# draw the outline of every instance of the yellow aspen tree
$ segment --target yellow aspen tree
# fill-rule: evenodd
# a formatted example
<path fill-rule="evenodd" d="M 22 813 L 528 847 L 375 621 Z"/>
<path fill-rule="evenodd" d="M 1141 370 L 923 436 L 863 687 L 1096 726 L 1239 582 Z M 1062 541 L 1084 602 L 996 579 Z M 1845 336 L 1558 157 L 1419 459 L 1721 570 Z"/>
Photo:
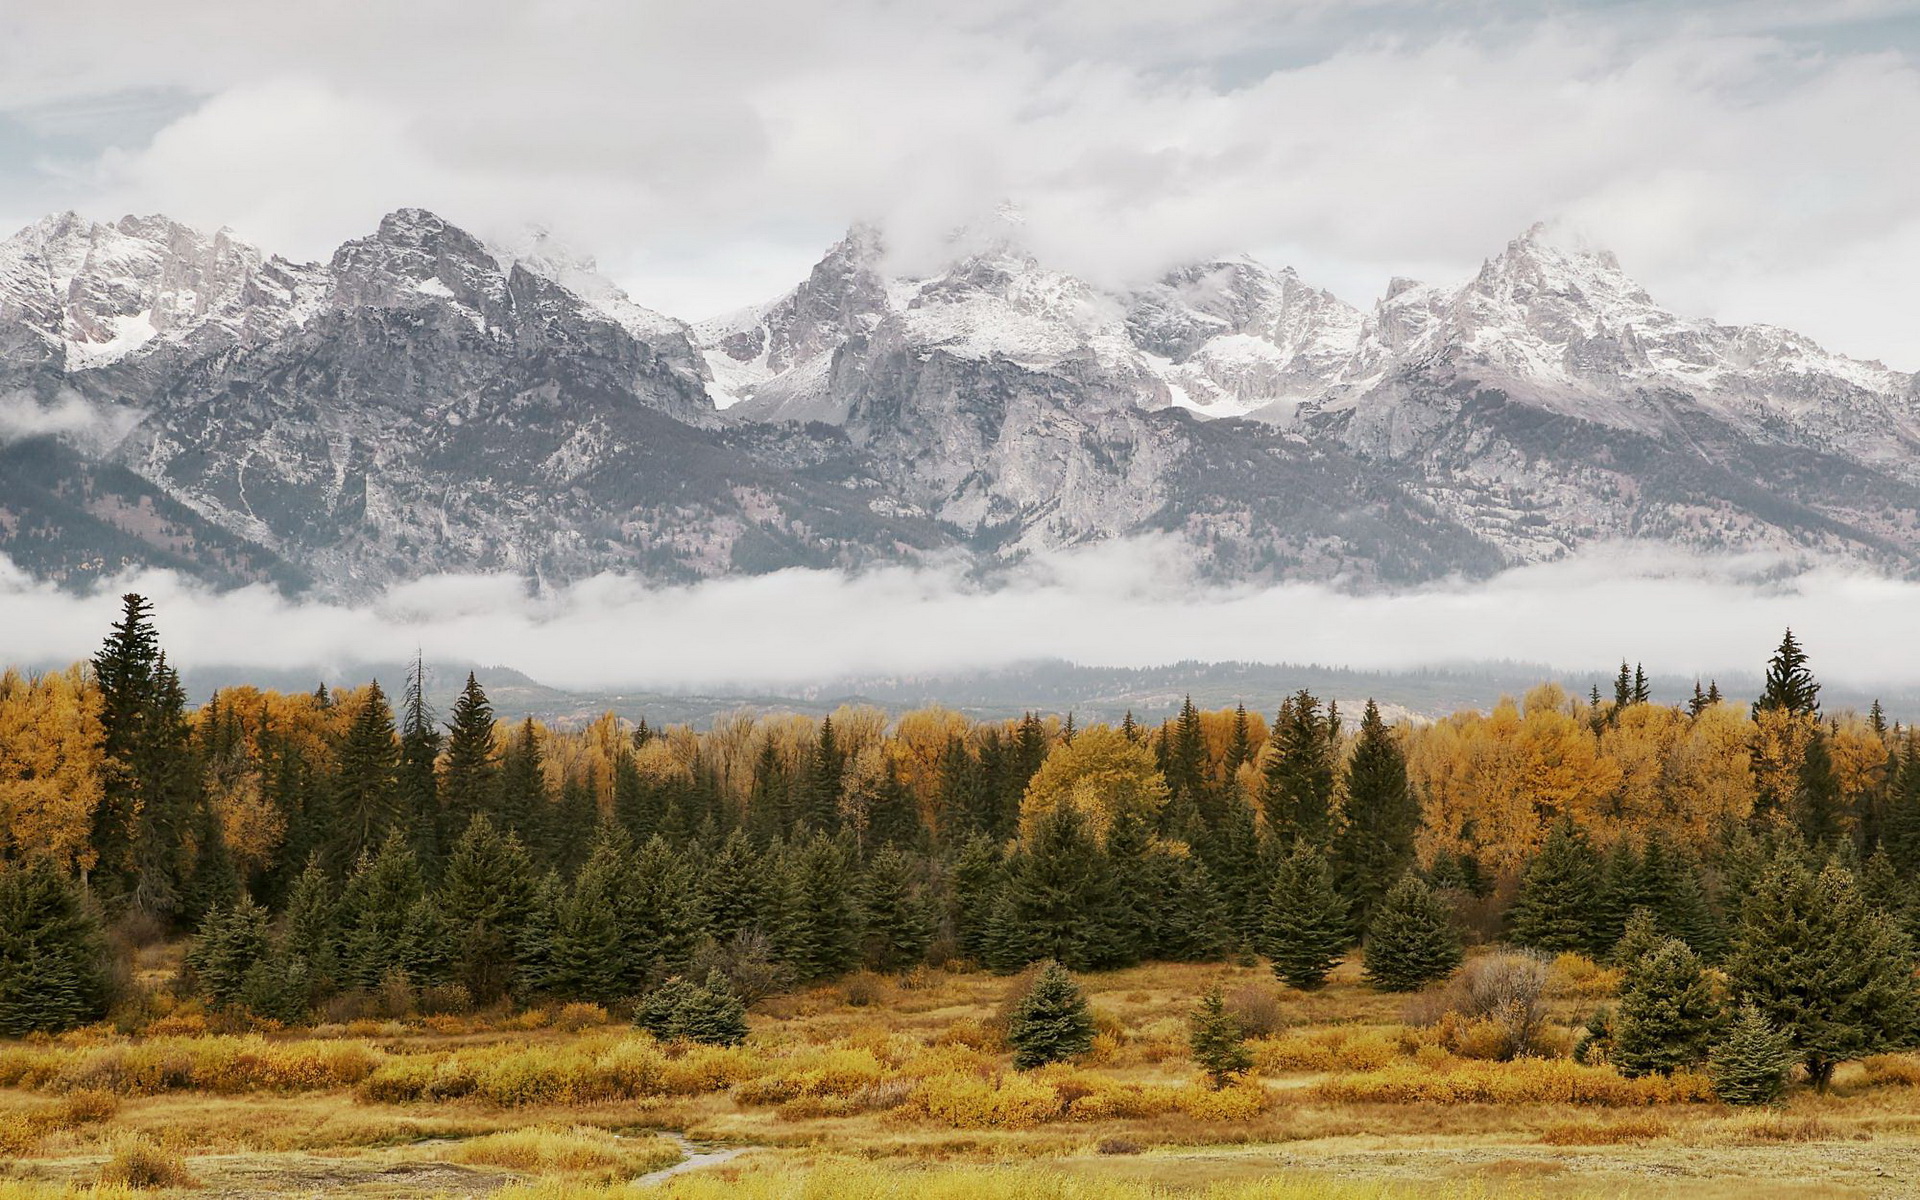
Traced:
<path fill-rule="evenodd" d="M 0 676 L 0 843 L 12 856 L 47 859 L 64 866 L 88 868 L 94 864 L 89 838 L 94 813 L 102 799 L 103 750 L 99 695 L 79 666 L 29 680 L 12 669 Z"/>

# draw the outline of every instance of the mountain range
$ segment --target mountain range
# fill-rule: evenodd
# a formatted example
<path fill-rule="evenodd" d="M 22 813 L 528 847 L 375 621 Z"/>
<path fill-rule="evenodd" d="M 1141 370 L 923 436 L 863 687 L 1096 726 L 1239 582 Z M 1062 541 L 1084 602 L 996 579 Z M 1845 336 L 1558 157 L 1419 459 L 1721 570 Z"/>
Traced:
<path fill-rule="evenodd" d="M 1226 580 L 1316 579 L 1360 587 L 1406 584 L 1551 559 L 1595 541 L 1645 538 L 1696 550 L 1774 550 L 1920 574 L 1920 385 L 1914 376 L 1832 353 L 1785 329 L 1687 319 L 1660 306 L 1608 254 L 1569 245 L 1536 226 L 1452 288 L 1398 280 L 1366 311 L 1246 256 L 1192 263 L 1135 288 L 1102 288 L 1035 259 L 1012 226 L 963 244 L 931 275 L 892 270 L 882 231 L 857 225 L 792 290 L 763 306 L 693 325 L 648 310 L 546 236 L 493 244 L 421 209 L 401 209 L 321 263 L 296 263 L 156 215 L 103 223 L 54 214 L 0 242 L 0 550 L 31 575 L 77 586 L 135 565 L 171 567 L 223 587 L 253 582 L 351 597 L 432 572 L 509 571 L 554 584 L 612 570 L 668 581 L 775 570 L 964 557 L 988 569 L 1045 550 L 1150 532 L 1186 543 L 1207 575 Z"/>

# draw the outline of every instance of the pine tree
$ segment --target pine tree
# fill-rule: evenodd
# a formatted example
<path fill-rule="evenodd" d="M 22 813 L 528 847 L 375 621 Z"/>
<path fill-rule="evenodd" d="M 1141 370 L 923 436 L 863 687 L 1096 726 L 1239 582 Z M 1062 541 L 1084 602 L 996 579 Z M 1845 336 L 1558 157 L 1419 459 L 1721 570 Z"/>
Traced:
<path fill-rule="evenodd" d="M 684 1038 L 684 1015 L 699 988 L 692 982 L 676 975 L 668 978 L 645 995 L 634 1011 L 634 1023 L 662 1042 L 680 1041 Z"/>
<path fill-rule="evenodd" d="M 1704 1062 L 1722 1020 L 1723 1005 L 1695 953 L 1677 939 L 1666 939 L 1626 964 L 1613 1031 L 1612 1061 L 1628 1076 L 1666 1074 Z"/>
<path fill-rule="evenodd" d="M 1005 880 L 1002 858 L 997 845 L 985 835 L 975 835 L 965 843 L 952 868 L 949 889 L 949 917 L 960 955 L 977 963 L 987 963 L 993 922 Z"/>
<path fill-rule="evenodd" d="M 1365 974 L 1370 985 L 1391 992 L 1413 991 L 1449 976 L 1462 962 L 1463 950 L 1447 904 L 1411 870 L 1402 876 L 1376 909 L 1364 945 Z"/>
<path fill-rule="evenodd" d="M 603 1004 L 622 1001 L 640 993 L 647 980 L 646 948 L 638 942 L 632 919 L 636 903 L 638 859 L 629 835 L 618 825 L 604 822 L 597 831 L 589 855 L 561 906 L 553 936 L 552 967 L 548 985 L 561 994 Z"/>
<path fill-rule="evenodd" d="M 441 826 L 436 764 L 443 740 L 426 697 L 426 679 L 423 659 L 418 654 L 410 669 L 404 691 L 400 721 L 400 758 L 397 782 L 397 819 L 408 831 L 414 850 L 430 877 L 437 878 L 445 841 Z"/>
<path fill-rule="evenodd" d="M 1414 862 L 1414 835 L 1421 819 L 1418 802 L 1409 786 L 1404 755 L 1372 699 L 1368 700 L 1361 722 L 1359 736 L 1347 767 L 1345 821 L 1335 841 L 1335 861 L 1342 892 L 1352 903 L 1355 920 L 1364 929 L 1376 904 Z"/>
<path fill-rule="evenodd" d="M 843 974 L 858 963 L 861 935 L 852 870 L 843 844 L 817 831 L 804 840 L 787 845 L 780 874 L 779 927 L 775 938 L 783 958 L 804 982 Z"/>
<path fill-rule="evenodd" d="M 247 897 L 243 896 L 229 906 L 212 911 L 203 922 L 186 957 L 186 963 L 200 989 L 215 1007 L 228 1007 L 242 1002 L 244 985 L 249 971 L 268 955 L 270 949 L 269 914 Z"/>
<path fill-rule="evenodd" d="M 502 756 L 498 777 L 495 810 L 500 828 L 514 834 L 537 860 L 548 863 L 557 861 L 548 818 L 552 807 L 547 789 L 540 732 L 531 718 L 526 718 L 509 740 Z"/>
<path fill-rule="evenodd" d="M 1794 815 L 1801 834 L 1811 845 L 1825 845 L 1840 836 L 1843 829 L 1843 801 L 1840 784 L 1834 769 L 1828 732 L 1817 725 L 1801 762 L 1794 804 Z"/>
<path fill-rule="evenodd" d="M 725 1046 L 738 1045 L 744 1041 L 749 1031 L 744 1004 L 735 994 L 725 977 L 717 970 L 710 970 L 702 985 L 690 993 L 678 1016 L 681 1033 L 685 1040 L 698 1044 Z"/>
<path fill-rule="evenodd" d="M 1251 1068 L 1253 1063 L 1237 1019 L 1226 1010 L 1221 986 L 1215 983 L 1202 997 L 1189 1019 L 1189 1043 L 1194 1061 L 1205 1073 L 1212 1088 L 1221 1089 Z"/>
<path fill-rule="evenodd" d="M 685 972 L 690 967 L 694 948 L 700 936 L 698 902 L 691 864 L 686 856 L 657 834 L 641 847 L 635 861 L 630 918 L 631 932 L 641 950 L 645 972 L 652 977 Z"/>
<path fill-rule="evenodd" d="M 1707 1064 L 1717 1097 L 1729 1105 L 1759 1105 L 1774 1102 L 1784 1090 L 1788 1073 L 1795 1059 L 1795 1050 L 1787 1033 L 1775 1027 L 1759 1006 L 1748 1004 L 1741 1006 L 1724 1039 L 1713 1047 Z"/>
<path fill-rule="evenodd" d="M 375 988 L 392 968 L 405 968 L 407 922 L 416 901 L 423 895 L 423 885 L 417 863 L 403 836 L 394 829 L 375 853 L 364 852 L 344 889 L 340 906 L 342 941 L 341 963 L 344 980 L 356 987 Z"/>
<path fill-rule="evenodd" d="M 516 995 L 523 998 L 556 991 L 564 983 L 559 955 L 562 925 L 566 908 L 568 893 L 557 872 L 550 870 L 536 885 L 531 895 L 527 917 L 520 929 L 514 947 Z"/>
<path fill-rule="evenodd" d="M 862 880 L 860 901 L 863 921 L 866 966 L 884 972 L 901 970 L 924 959 L 932 937 L 932 916 L 917 884 L 913 860 L 893 844 L 884 845 L 868 863 Z"/>
<path fill-rule="evenodd" d="M 1868 906 L 1847 870 L 1831 863 L 1816 876 L 1796 856 L 1781 852 L 1745 901 L 1726 968 L 1736 1000 L 1757 1006 L 1791 1042 L 1816 1086 L 1824 1091 L 1838 1063 L 1878 1052 L 1906 1035 L 1915 1013 L 1915 988 L 1909 944 L 1890 918 Z"/>
<path fill-rule="evenodd" d="M 493 811 L 498 793 L 498 766 L 494 731 L 495 717 L 487 695 L 471 671 L 463 689 L 453 705 L 447 731 L 445 764 L 440 779 L 440 796 L 445 826 L 452 831 L 464 830 L 475 814 Z"/>
<path fill-rule="evenodd" d="M 1227 749 L 1225 767 L 1227 777 L 1230 782 L 1242 766 L 1255 761 L 1259 749 L 1253 744 L 1250 718 L 1244 702 L 1238 702 L 1236 707 L 1230 740 Z"/>
<path fill-rule="evenodd" d="M 1323 715 L 1319 701 L 1304 689 L 1282 704 L 1274 725 L 1264 777 L 1263 803 L 1269 828 L 1284 847 L 1300 841 L 1325 848 L 1331 835 L 1334 782 L 1334 752 L 1337 747 L 1337 726 L 1330 714 Z"/>
<path fill-rule="evenodd" d="M 698 924 L 717 942 L 726 943 L 741 933 L 751 930 L 766 931 L 772 923 L 773 890 L 767 877 L 769 866 L 745 830 L 733 830 L 697 876 Z"/>
<path fill-rule="evenodd" d="M 287 956 L 301 959 L 308 983 L 310 1003 L 318 1000 L 337 986 L 340 978 L 340 927 L 335 885 L 320 866 L 317 859 L 311 859 L 290 890 L 283 916 L 283 945 Z"/>
<path fill-rule="evenodd" d="M 1769 709 L 1780 709 L 1793 714 L 1818 715 L 1818 693 L 1820 688 L 1807 665 L 1807 656 L 1789 628 L 1767 667 L 1762 693 L 1753 706 L 1754 715 Z"/>
<path fill-rule="evenodd" d="M 17 1037 L 36 1032 L 57 1032 L 104 1017 L 109 999 L 106 944 L 98 915 L 88 904 L 81 889 L 47 861 L 0 865 L 0 1036 Z"/>
<path fill-rule="evenodd" d="M 1311 843 L 1302 842 L 1277 866 L 1266 906 L 1262 948 L 1270 959 L 1275 976 L 1300 990 L 1314 990 L 1323 985 L 1330 970 L 1340 962 L 1351 940 L 1347 902 L 1335 890 L 1332 875 L 1323 855 Z"/>
<path fill-rule="evenodd" d="M 1511 939 L 1520 946 L 1555 952 L 1596 953 L 1595 900 L 1599 893 L 1596 857 L 1590 845 L 1570 821 L 1562 821 L 1553 828 L 1538 855 L 1528 864 L 1508 919 Z"/>
<path fill-rule="evenodd" d="M 1082 990 L 1059 961 L 1046 961 L 1031 986 L 1011 1011 L 1007 1038 L 1014 1051 L 1015 1069 L 1026 1070 L 1079 1056 L 1090 1050 L 1095 1027 Z"/>
<path fill-rule="evenodd" d="M 830 832 L 838 828 L 846 761 L 838 743 L 831 716 L 823 718 L 816 741 L 803 758 L 800 771 L 794 781 L 796 828 Z"/>
<path fill-rule="evenodd" d="M 990 931 L 988 965 L 1000 971 L 1016 971 L 1030 963 L 1051 958 L 1077 970 L 1102 969 L 1130 962 L 1133 940 L 1122 924 L 1126 911 L 1117 895 L 1108 859 L 1090 833 L 1084 815 L 1072 805 L 1062 805 L 1045 814 L 1034 826 L 1029 840 L 1011 856 Z"/>
<path fill-rule="evenodd" d="M 377 681 L 373 681 L 355 715 L 339 750 L 331 822 L 333 862 L 338 865 L 356 864 L 362 854 L 372 852 L 397 825 L 399 753 L 393 714 Z"/>
<path fill-rule="evenodd" d="M 517 945 L 533 904 L 536 881 L 530 857 L 512 834 L 503 837 L 483 813 L 475 813 L 449 855 L 439 893 L 439 909 L 454 939 L 457 975 L 475 1001 L 487 1005 L 507 995 L 513 987 Z"/>

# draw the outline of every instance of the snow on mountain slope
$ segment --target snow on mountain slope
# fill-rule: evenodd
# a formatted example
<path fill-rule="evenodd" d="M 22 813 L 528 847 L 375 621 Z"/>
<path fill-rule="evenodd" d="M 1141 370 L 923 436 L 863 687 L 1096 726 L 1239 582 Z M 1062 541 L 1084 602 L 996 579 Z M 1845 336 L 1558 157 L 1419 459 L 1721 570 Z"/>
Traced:
<path fill-rule="evenodd" d="M 126 217 L 112 224 L 90 222 L 70 212 L 44 218 L 0 244 L 0 365 L 78 371 L 102 367 L 159 346 L 197 343 L 206 348 L 255 342 L 282 333 L 315 311 L 325 287 L 324 277 L 314 269 L 269 257 L 223 230 L 208 235 L 160 216 Z"/>

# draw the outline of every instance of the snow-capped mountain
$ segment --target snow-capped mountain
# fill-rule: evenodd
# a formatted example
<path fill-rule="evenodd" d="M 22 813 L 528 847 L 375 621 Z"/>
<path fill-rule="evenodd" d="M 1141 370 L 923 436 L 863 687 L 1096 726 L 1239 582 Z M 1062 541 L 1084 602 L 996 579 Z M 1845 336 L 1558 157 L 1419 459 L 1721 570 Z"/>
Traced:
<path fill-rule="evenodd" d="M 1104 289 L 1038 261 L 1013 231 L 957 244 L 944 267 L 911 275 L 892 270 L 881 232 L 857 226 L 793 290 L 769 303 L 692 327 L 643 307 L 544 233 L 491 244 L 424 210 L 401 209 L 321 263 L 297 264 L 157 216 L 97 225 L 66 213 L 0 242 L 0 403 L 63 417 L 6 424 L 50 431 L 0 446 L 0 548 L 38 575 L 78 581 L 145 561 L 228 583 L 267 578 L 349 594 L 437 570 L 509 570 L 556 581 L 616 569 L 664 579 L 966 553 L 985 559 L 1149 531 L 1175 535 L 1217 576 L 1404 582 L 1553 557 L 1594 538 L 1655 538 L 1697 548 L 1774 547 L 1920 570 L 1920 396 L 1913 376 L 1832 354 L 1786 330 L 1689 320 L 1660 307 L 1607 256 L 1529 230 L 1457 288 L 1398 281 L 1366 312 L 1250 257 L 1198 261 L 1131 289 Z M 93 437 L 56 435 L 77 411 L 103 414 Z"/>

